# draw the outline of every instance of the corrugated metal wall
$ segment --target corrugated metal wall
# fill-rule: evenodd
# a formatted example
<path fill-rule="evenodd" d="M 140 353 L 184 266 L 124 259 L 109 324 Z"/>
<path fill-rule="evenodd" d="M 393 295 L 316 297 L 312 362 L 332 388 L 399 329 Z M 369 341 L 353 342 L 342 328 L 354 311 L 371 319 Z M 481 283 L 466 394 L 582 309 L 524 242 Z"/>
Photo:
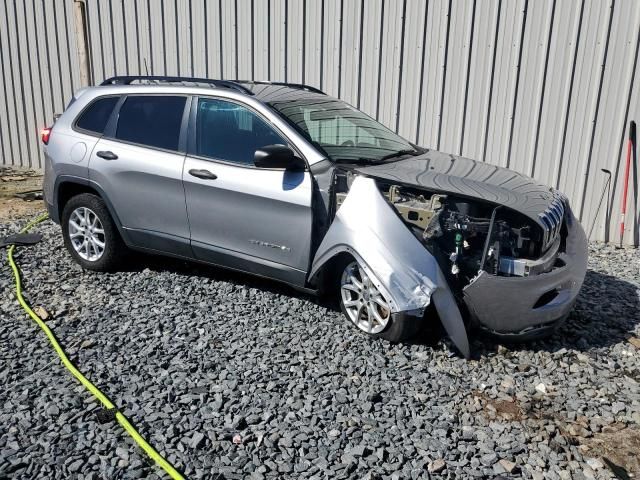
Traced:
<path fill-rule="evenodd" d="M 113 75 L 145 73 L 235 79 L 261 79 L 308 83 L 350 102 L 416 143 L 522 171 L 567 193 L 587 230 L 595 220 L 594 239 L 617 239 L 624 155 L 625 129 L 630 119 L 640 120 L 640 81 L 636 73 L 640 34 L 640 0 L 111 0 L 87 0 L 91 73 L 95 82 Z M 53 112 L 60 112 L 79 84 L 79 67 L 75 49 L 73 0 L 5 0 L 0 8 L 0 56 L 1 69 L 0 148 L 4 163 L 41 167 L 43 158 L 37 140 L 38 127 L 51 122 Z M 639 201 L 637 181 L 632 181 L 626 243 L 637 242 Z M 613 172 L 610 208 L 604 206 L 594 220 L 606 177 L 601 168 Z"/>

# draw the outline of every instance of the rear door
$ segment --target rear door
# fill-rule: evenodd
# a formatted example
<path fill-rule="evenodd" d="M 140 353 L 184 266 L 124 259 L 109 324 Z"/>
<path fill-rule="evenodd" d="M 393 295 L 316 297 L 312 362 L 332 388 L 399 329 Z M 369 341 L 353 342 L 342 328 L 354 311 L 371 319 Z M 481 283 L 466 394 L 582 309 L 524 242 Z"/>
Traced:
<path fill-rule="evenodd" d="M 90 162 L 90 179 L 98 183 L 111 203 L 130 241 L 136 245 L 156 250 L 190 256 L 189 233 L 182 176 L 182 172 L 185 156 L 185 133 L 181 136 L 183 121 L 186 127 L 188 97 L 177 95 L 128 95 L 121 100 L 107 126 L 105 133 L 93 150 Z"/>
<path fill-rule="evenodd" d="M 189 148 L 184 170 L 184 182 L 193 250 L 197 258 L 238 269 L 283 280 L 295 284 L 304 284 L 308 266 L 312 218 L 311 206 L 312 186 L 310 171 L 293 172 L 282 169 L 270 169 L 256 168 L 253 163 L 255 150 L 263 146 L 288 143 L 286 139 L 267 119 L 243 104 L 220 98 L 203 97 L 194 99 L 191 114 Z"/>

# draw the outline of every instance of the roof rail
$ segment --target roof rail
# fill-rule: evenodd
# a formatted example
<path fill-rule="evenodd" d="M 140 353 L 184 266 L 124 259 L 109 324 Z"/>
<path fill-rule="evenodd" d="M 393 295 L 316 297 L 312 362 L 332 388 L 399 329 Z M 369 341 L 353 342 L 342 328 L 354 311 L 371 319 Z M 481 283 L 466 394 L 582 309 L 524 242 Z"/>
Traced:
<path fill-rule="evenodd" d="M 190 77 L 170 76 L 117 76 L 111 77 L 105 80 L 100 84 L 101 86 L 112 85 L 129 85 L 135 81 L 151 81 L 171 83 L 182 83 L 186 82 L 193 83 L 202 83 L 217 87 L 227 88 L 236 90 L 245 94 L 253 95 L 252 91 L 236 82 L 232 81 Z"/>
<path fill-rule="evenodd" d="M 261 84 L 268 85 L 285 86 L 290 88 L 306 90 L 315 93 L 326 95 L 326 93 L 319 89 L 315 87 L 303 84 L 273 81 L 265 81 L 243 80 L 238 80 L 239 83 L 245 83 L 263 85 Z"/>

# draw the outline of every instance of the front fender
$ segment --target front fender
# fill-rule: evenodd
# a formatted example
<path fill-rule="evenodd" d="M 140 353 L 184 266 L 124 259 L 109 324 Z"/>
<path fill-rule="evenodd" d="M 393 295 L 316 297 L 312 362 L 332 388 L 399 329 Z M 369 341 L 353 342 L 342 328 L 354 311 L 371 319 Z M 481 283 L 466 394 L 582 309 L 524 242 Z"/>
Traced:
<path fill-rule="evenodd" d="M 347 252 L 356 259 L 389 302 L 392 312 L 416 311 L 422 314 L 427 306 L 433 301 L 445 329 L 456 346 L 465 356 L 469 356 L 468 340 L 463 320 L 452 293 L 436 260 L 404 224 L 384 198 L 373 179 L 359 176 L 354 179 L 347 196 L 337 213 L 313 260 L 309 278 L 313 278 L 326 263 L 340 253 Z"/>

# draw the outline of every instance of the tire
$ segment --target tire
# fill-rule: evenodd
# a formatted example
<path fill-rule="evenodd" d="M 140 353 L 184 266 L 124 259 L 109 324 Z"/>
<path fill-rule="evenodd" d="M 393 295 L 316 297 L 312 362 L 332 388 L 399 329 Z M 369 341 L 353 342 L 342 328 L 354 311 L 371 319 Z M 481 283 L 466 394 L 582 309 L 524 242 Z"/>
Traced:
<path fill-rule="evenodd" d="M 112 271 L 117 269 L 128 250 L 119 233 L 103 200 L 94 194 L 83 193 L 71 198 L 66 204 L 63 210 L 61 224 L 65 246 L 75 261 L 85 269 L 96 271 Z"/>
<path fill-rule="evenodd" d="M 387 301 L 370 280 L 362 268 L 353 257 L 345 257 L 336 264 L 334 279 L 334 283 L 340 308 L 348 322 L 364 333 L 373 338 L 380 338 L 395 343 L 415 339 L 422 323 L 421 318 L 401 313 L 392 314 Z M 372 323 L 369 319 L 373 319 Z"/>

